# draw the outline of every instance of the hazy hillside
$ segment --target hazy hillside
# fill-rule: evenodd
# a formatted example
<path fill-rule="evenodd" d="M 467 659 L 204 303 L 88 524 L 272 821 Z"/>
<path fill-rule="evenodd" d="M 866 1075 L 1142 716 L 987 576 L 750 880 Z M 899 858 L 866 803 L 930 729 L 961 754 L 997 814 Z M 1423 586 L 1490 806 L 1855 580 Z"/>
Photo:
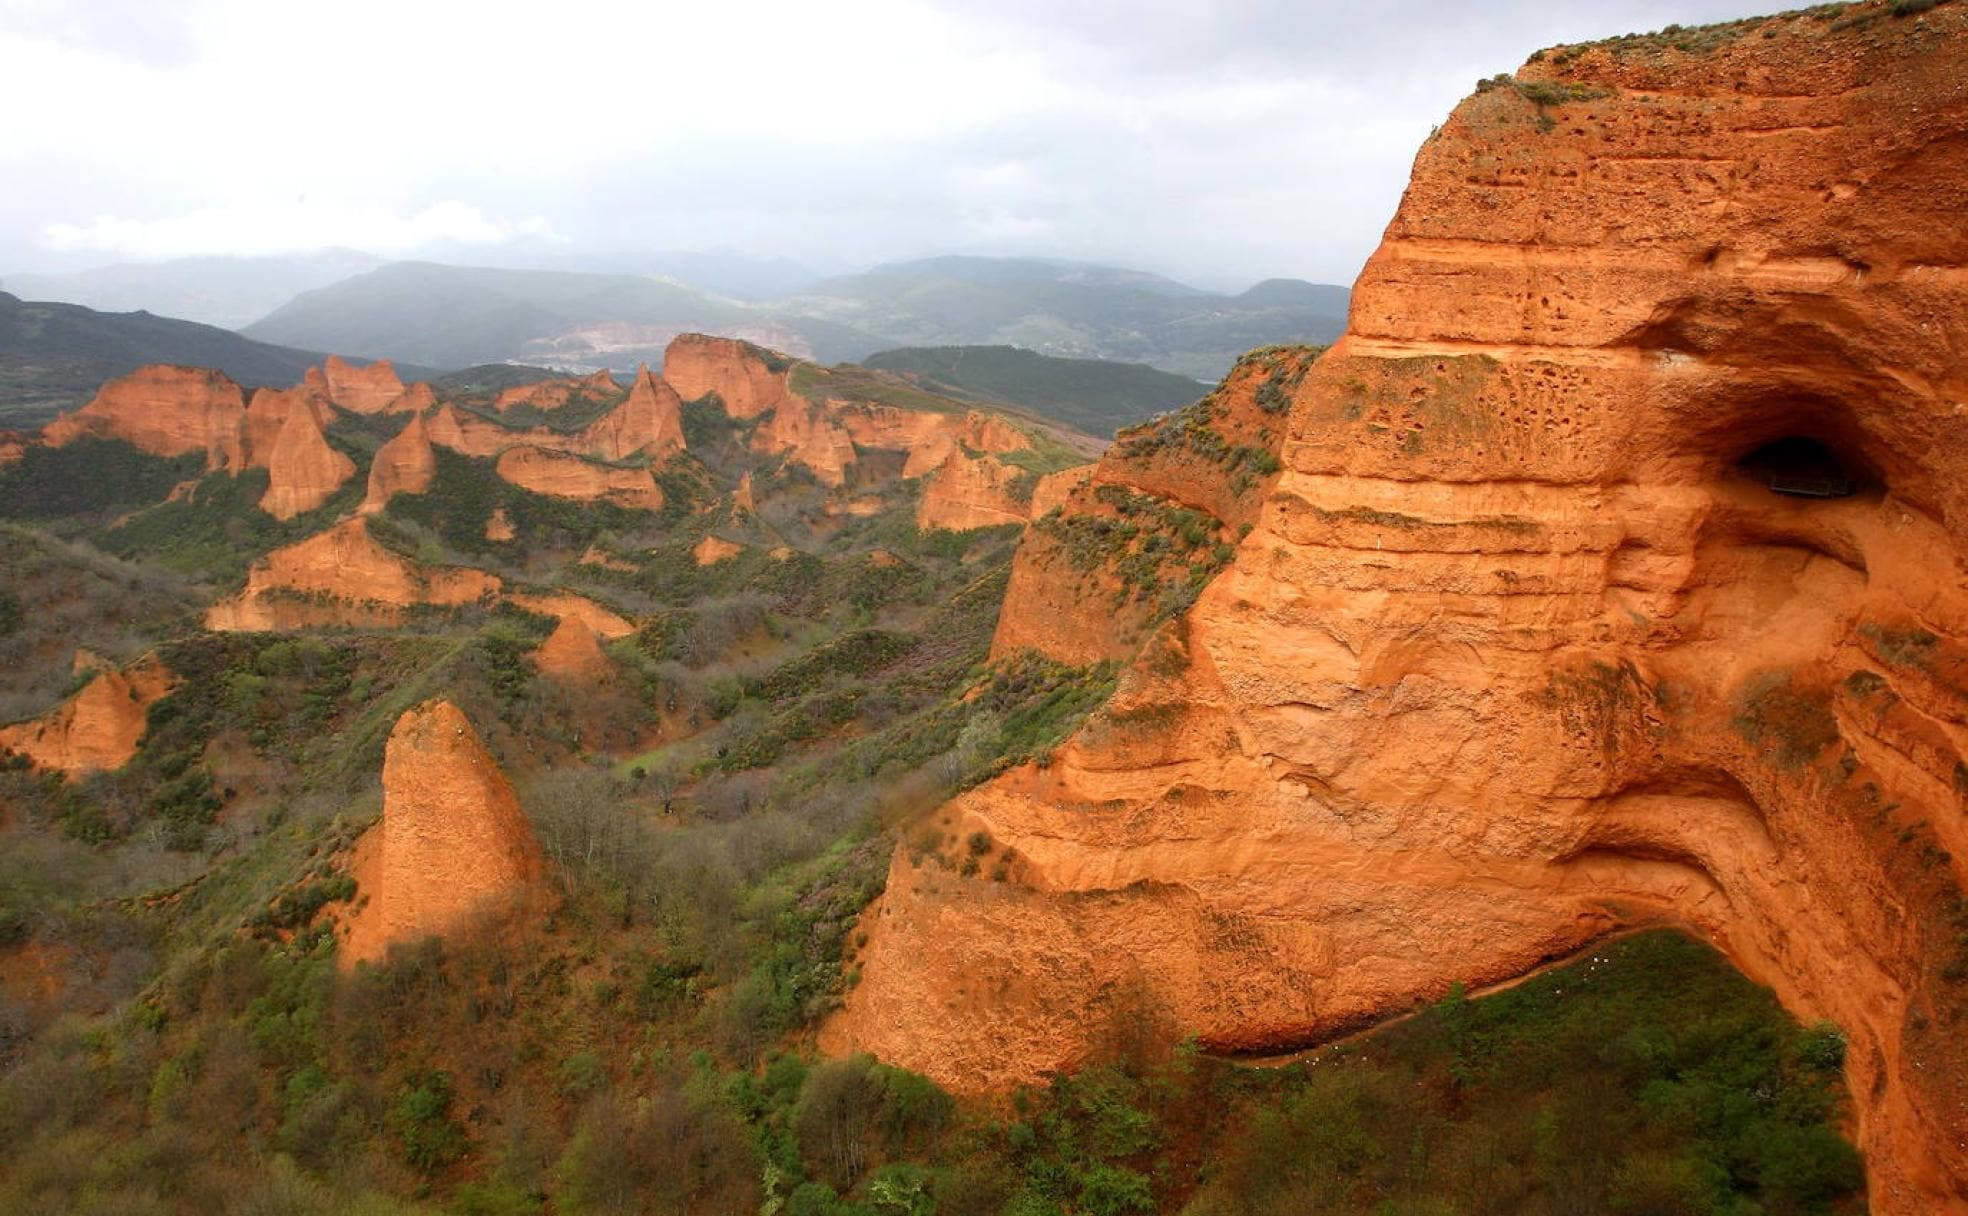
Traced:
<path fill-rule="evenodd" d="M 1204 383 L 1139 364 L 1049 356 L 1008 346 L 943 346 L 899 349 L 879 353 L 861 361 L 866 366 L 902 374 L 926 388 L 956 396 L 1015 403 L 1099 436 L 1110 436 L 1118 429 L 1194 401 L 1208 390 Z"/>
<path fill-rule="evenodd" d="M 0 291 L 0 426 L 32 427 L 87 401 L 103 382 L 150 363 L 172 363 L 214 367 L 247 386 L 291 384 L 299 380 L 308 367 L 322 362 L 324 354 L 255 341 L 221 328 L 145 313 L 108 313 L 66 303 L 28 302 Z M 421 375 L 425 368 L 405 367 L 404 375 Z"/>
<path fill-rule="evenodd" d="M 1138 362 L 1200 379 L 1216 379 L 1247 349 L 1283 342 L 1328 342 L 1344 328 L 1347 290 L 1292 280 L 1270 280 L 1236 297 L 1205 292 L 1144 272 L 1050 261 L 951 257 L 888 265 L 863 274 L 829 279 L 778 307 L 789 313 L 828 320 L 881 335 L 905 346 L 1009 344 L 1052 355 Z"/>
<path fill-rule="evenodd" d="M 1343 327 L 1348 292 L 1341 288 L 1275 278 L 1236 296 L 1202 291 L 1145 271 L 1046 260 L 946 257 L 879 267 L 866 273 L 823 280 L 796 297 L 751 305 L 666 279 L 565 270 L 513 270 L 419 262 L 395 263 L 298 296 L 243 331 L 261 340 L 445 367 L 513 361 L 584 371 L 659 362 L 662 348 L 680 332 L 704 332 L 740 337 L 821 362 L 855 361 L 900 346 L 1009 345 L 1055 356 L 1134 362 L 1197 379 L 1217 379 L 1245 350 L 1279 342 L 1329 342 Z M 717 268 L 712 258 L 695 264 L 708 272 Z"/>
<path fill-rule="evenodd" d="M 262 340 L 324 347 L 451 367 L 518 360 L 586 370 L 660 362 L 662 348 L 680 332 L 703 331 L 740 336 L 832 360 L 859 356 L 874 348 L 873 341 L 812 346 L 798 334 L 780 333 L 754 310 L 672 282 L 636 276 L 450 266 L 416 261 L 392 264 L 300 296 L 243 331 Z"/>
<path fill-rule="evenodd" d="M 378 267 L 383 259 L 350 249 L 329 249 L 308 254 L 279 256 L 183 258 L 154 263 L 126 263 L 61 274 L 6 274 L 0 286 L 22 298 L 73 303 L 108 312 L 144 311 L 234 329 L 255 321 L 299 294 Z"/>

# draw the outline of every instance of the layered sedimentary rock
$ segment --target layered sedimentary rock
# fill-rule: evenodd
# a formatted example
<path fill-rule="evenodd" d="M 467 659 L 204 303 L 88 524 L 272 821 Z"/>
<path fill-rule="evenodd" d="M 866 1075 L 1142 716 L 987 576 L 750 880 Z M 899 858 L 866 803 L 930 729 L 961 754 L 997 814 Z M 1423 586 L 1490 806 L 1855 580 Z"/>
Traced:
<path fill-rule="evenodd" d="M 93 399 L 74 414 L 62 416 L 42 429 L 42 441 L 59 447 L 86 436 L 124 440 L 146 452 L 167 457 L 202 453 L 210 470 L 237 471 L 245 466 L 243 425 L 246 400 L 238 384 L 215 370 L 169 365 L 151 365 L 104 384 Z"/>
<path fill-rule="evenodd" d="M 601 370 L 585 377 L 559 377 L 509 388 L 499 393 L 493 407 L 500 412 L 519 406 L 524 406 L 544 411 L 560 409 L 576 399 L 599 401 L 618 395 L 620 391 L 608 370 Z"/>
<path fill-rule="evenodd" d="M 336 962 L 345 968 L 384 957 L 390 945 L 470 930 L 487 919 L 545 905 L 542 852 L 507 780 L 464 715 L 447 701 L 431 701 L 411 709 L 399 719 L 387 743 L 382 778 L 384 805 L 382 820 L 358 841 L 353 868 L 358 894 L 357 909 L 345 919 Z"/>
<path fill-rule="evenodd" d="M 120 768 L 134 756 L 145 731 L 149 706 L 169 693 L 177 682 L 171 671 L 152 655 L 121 671 L 100 669 L 79 692 L 40 717 L 0 729 L 0 751 L 19 754 L 37 767 L 72 777 Z M 83 651 L 77 654 L 77 671 L 83 670 Z"/>
<path fill-rule="evenodd" d="M 218 631 L 272 631 L 330 624 L 391 625 L 400 621 L 406 608 L 419 605 L 454 607 L 485 601 L 499 593 L 499 578 L 471 568 L 425 568 L 381 546 L 361 518 L 350 518 L 321 533 L 275 551 L 253 564 L 244 591 L 207 609 L 206 627 Z"/>
<path fill-rule="evenodd" d="M 824 1042 L 869 1050 L 965 1090 L 1007 1086 L 1077 1062 L 1104 1022 L 1155 1004 L 1173 1027 L 1223 1051 L 1309 1045 L 1467 984 L 1502 980 L 1626 926 L 1671 921 L 1705 935 L 1800 1017 L 1839 1023 L 1875 1213 L 1928 1213 L 1968 1207 L 1968 996 L 1961 801 L 1968 742 L 1968 532 L 1968 232 L 1957 222 L 1968 174 L 1968 10 L 1948 4 L 1906 20 L 1877 4 L 1746 24 L 1690 54 L 1658 41 L 1564 49 L 1466 101 L 1421 151 L 1405 201 L 1356 288 L 1349 332 L 1292 390 L 1282 470 L 1230 565 L 1135 663 L 1116 698 L 1046 768 L 1015 771 L 944 808 L 951 839 L 991 838 L 982 874 L 898 857 L 866 927 L 860 982 Z"/>
<path fill-rule="evenodd" d="M 397 435 L 382 445 L 372 458 L 365 496 L 360 508 L 361 514 L 371 514 L 382 510 L 397 493 L 420 494 L 428 490 L 436 474 L 436 457 L 430 440 L 429 429 L 422 414 L 415 414 Z"/>
<path fill-rule="evenodd" d="M 601 464 L 571 454 L 523 445 L 505 449 L 494 466 L 499 476 L 510 483 L 539 494 L 587 502 L 605 502 L 632 509 L 659 510 L 665 498 L 647 467 L 620 467 Z"/>

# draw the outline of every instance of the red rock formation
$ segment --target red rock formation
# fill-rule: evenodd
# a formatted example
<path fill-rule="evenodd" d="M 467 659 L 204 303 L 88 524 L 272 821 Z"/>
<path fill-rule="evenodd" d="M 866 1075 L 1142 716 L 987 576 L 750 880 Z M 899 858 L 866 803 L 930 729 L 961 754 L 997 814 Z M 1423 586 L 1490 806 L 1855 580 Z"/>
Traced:
<path fill-rule="evenodd" d="M 1214 543 L 1232 543 L 1255 520 L 1278 473 L 1288 402 L 1317 355 L 1315 347 L 1279 347 L 1253 352 L 1238 363 L 1215 391 L 1190 407 L 1122 433 L 1094 467 L 1069 470 L 1043 480 L 1033 493 L 1030 517 L 1042 522 L 1027 535 L 1016 556 L 992 649 L 997 658 L 1029 648 L 1073 665 L 1130 657 L 1164 614 L 1163 597 L 1129 588 L 1121 574 L 1124 563 L 1138 564 L 1145 541 L 1109 541 L 1103 551 L 1087 552 L 1085 544 L 1097 528 L 1144 527 L 1163 533 L 1163 543 L 1177 539 L 1155 515 L 1179 511 L 1200 513 L 1212 527 L 1210 553 L 1185 552 L 1165 563 L 1161 573 L 1172 580 L 1181 578 L 1194 560 L 1214 560 Z"/>
<path fill-rule="evenodd" d="M 596 634 L 578 615 L 562 616 L 555 629 L 533 653 L 534 664 L 541 674 L 567 684 L 579 686 L 597 683 L 607 678 L 613 671 L 613 664 L 601 648 Z"/>
<path fill-rule="evenodd" d="M 823 485 L 836 488 L 845 484 L 848 469 L 857 459 L 852 436 L 823 409 L 800 398 L 793 398 L 778 408 L 753 432 L 752 447 L 761 453 L 785 455 L 788 460 L 806 466 Z"/>
<path fill-rule="evenodd" d="M 748 470 L 742 473 L 733 495 L 733 509 L 738 512 L 755 513 L 757 509 L 751 472 Z"/>
<path fill-rule="evenodd" d="M 745 546 L 708 534 L 693 548 L 692 553 L 695 564 L 702 567 L 716 564 L 734 557 L 743 552 Z"/>
<path fill-rule="evenodd" d="M 499 393 L 493 407 L 501 412 L 521 405 L 544 411 L 562 408 L 576 398 L 599 401 L 618 395 L 620 391 L 610 372 L 604 369 L 585 377 L 559 377 L 509 388 Z"/>
<path fill-rule="evenodd" d="M 322 369 L 310 369 L 304 382 L 340 407 L 357 414 L 374 414 L 387 411 L 405 391 L 390 361 L 381 359 L 365 367 L 359 367 L 331 354 Z"/>
<path fill-rule="evenodd" d="M 503 506 L 495 508 L 488 518 L 483 534 L 486 540 L 500 543 L 511 542 L 517 534 L 505 509 Z"/>
<path fill-rule="evenodd" d="M 515 431 L 449 404 L 443 404 L 430 413 L 427 424 L 429 440 L 432 444 L 472 457 L 491 457 L 516 443 L 545 436 L 545 432 Z M 545 446 L 557 446 L 557 440 L 545 439 Z"/>
<path fill-rule="evenodd" d="M 287 519 L 325 504 L 355 472 L 353 460 L 328 445 L 322 429 L 322 414 L 303 389 L 286 394 L 263 389 L 256 393 L 247 415 L 251 463 L 268 469 L 269 485 L 258 506 L 278 519 Z M 255 431 L 279 416 L 279 427 L 270 445 L 262 448 Z"/>
<path fill-rule="evenodd" d="M 1018 468 L 987 457 L 972 457 L 953 447 L 942 464 L 933 470 L 918 503 L 916 520 L 918 528 L 960 530 L 1024 523 L 1030 518 L 1037 478 Z"/>
<path fill-rule="evenodd" d="M 382 777 L 384 808 L 381 821 L 358 841 L 354 868 L 359 906 L 346 920 L 336 962 L 344 969 L 383 958 L 390 945 L 466 931 L 485 919 L 538 909 L 547 902 L 542 852 L 510 786 L 463 713 L 446 701 L 429 701 L 400 717 L 387 744 Z"/>
<path fill-rule="evenodd" d="M 675 338 L 666 349 L 663 364 L 663 377 L 683 399 L 696 401 L 715 392 L 729 416 L 746 420 L 777 409 L 796 400 L 788 385 L 790 363 L 744 341 L 688 333 Z"/>
<path fill-rule="evenodd" d="M 428 383 L 419 381 L 411 384 L 397 397 L 390 402 L 383 412 L 421 414 L 437 406 L 438 402 L 435 392 Z"/>
<path fill-rule="evenodd" d="M 826 1029 L 827 1046 L 866 1048 L 964 1090 L 1002 1086 L 1078 1061 L 1121 986 L 1135 984 L 1211 1047 L 1257 1049 L 1307 1044 L 1466 984 L 1503 979 L 1623 926 L 1669 920 L 1705 934 L 1798 1014 L 1843 1026 L 1873 1211 L 1887 1216 L 1968 1209 L 1968 1047 L 1952 1029 L 1963 1009 L 1958 918 L 1968 835 L 1956 782 L 1968 753 L 1968 412 L 1968 232 L 1956 220 L 1968 163 L 1968 8 L 1940 6 L 1911 21 L 1868 3 L 1829 21 L 1808 13 L 1751 24 L 1703 55 L 1621 44 L 1545 56 L 1524 70 L 1538 88 L 1492 87 L 1464 103 L 1420 153 L 1407 198 L 1356 289 L 1349 331 L 1294 394 L 1282 473 L 1233 563 L 1048 769 L 1010 773 L 946 808 L 957 839 L 979 830 L 1017 858 L 1003 883 L 895 860 L 845 1014 Z M 1772 492 L 1838 480 L 1744 457 L 1785 436 L 1817 440 L 1843 462 L 1860 492 L 1827 501 Z"/>
<path fill-rule="evenodd" d="M 150 365 L 105 384 L 82 410 L 49 423 L 42 432 L 43 441 L 58 448 L 85 436 L 122 439 L 147 452 L 168 457 L 202 452 L 208 469 L 237 471 L 245 466 L 243 424 L 245 401 L 238 385 L 218 371 L 170 365 Z"/>
<path fill-rule="evenodd" d="M 394 495 L 399 493 L 422 494 L 428 490 L 436 474 L 436 458 L 430 439 L 428 426 L 422 414 L 415 414 L 398 434 L 379 448 L 372 459 L 365 497 L 359 513 L 370 514 L 383 510 Z"/>
<path fill-rule="evenodd" d="M 27 447 L 27 437 L 20 432 L 9 430 L 0 430 L 0 469 L 23 458 Z"/>
<path fill-rule="evenodd" d="M 263 631 L 292 629 L 324 624 L 389 625 L 400 621 L 403 609 L 415 605 L 459 606 L 484 600 L 500 591 L 500 579 L 482 571 L 460 568 L 429 569 L 381 547 L 360 518 L 350 518 L 321 533 L 269 554 L 251 567 L 245 589 L 235 597 L 214 604 L 206 613 L 206 627 L 216 631 Z"/>
<path fill-rule="evenodd" d="M 646 365 L 639 368 L 627 400 L 581 432 L 576 449 L 606 460 L 619 461 L 643 455 L 658 463 L 685 447 L 681 421 L 681 399 L 668 383 L 652 375 Z"/>
<path fill-rule="evenodd" d="M 148 706 L 167 695 L 178 684 L 174 675 L 152 655 L 122 671 L 102 670 L 67 701 L 35 719 L 0 728 L 0 751 L 21 754 L 35 766 L 71 777 L 120 768 L 133 757 L 146 729 Z M 78 671 L 85 653 L 77 651 Z"/>
<path fill-rule="evenodd" d="M 524 445 L 508 448 L 499 456 L 495 467 L 499 476 L 510 483 L 539 494 L 586 502 L 601 501 L 632 509 L 660 510 L 665 498 L 648 467 L 627 468 L 604 465 L 573 455 Z"/>

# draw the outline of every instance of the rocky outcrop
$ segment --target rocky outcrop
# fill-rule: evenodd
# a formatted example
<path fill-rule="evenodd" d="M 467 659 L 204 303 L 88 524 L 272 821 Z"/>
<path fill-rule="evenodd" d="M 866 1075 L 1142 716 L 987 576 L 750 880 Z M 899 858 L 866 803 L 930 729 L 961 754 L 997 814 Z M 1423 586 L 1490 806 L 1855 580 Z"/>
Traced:
<path fill-rule="evenodd" d="M 516 533 L 506 509 L 502 506 L 494 509 L 487 520 L 483 533 L 486 540 L 498 543 L 505 543 L 514 540 Z"/>
<path fill-rule="evenodd" d="M 779 409 L 795 400 L 788 383 L 791 361 L 745 341 L 688 333 L 674 338 L 665 350 L 662 378 L 684 399 L 696 401 L 715 393 L 729 417 L 748 419 Z"/>
<path fill-rule="evenodd" d="M 846 484 L 848 470 L 858 459 L 853 440 L 846 430 L 821 407 L 795 396 L 766 417 L 753 432 L 751 446 L 760 453 L 783 456 L 790 462 L 804 466 L 821 483 L 833 489 Z"/>
<path fill-rule="evenodd" d="M 958 531 L 1011 524 L 1023 525 L 1030 518 L 1038 476 L 988 457 L 974 457 L 954 448 L 940 465 L 931 472 L 918 504 L 916 519 L 918 528 L 925 530 L 939 528 Z"/>
<path fill-rule="evenodd" d="M 28 445 L 27 436 L 17 431 L 0 429 L 0 469 L 18 461 L 24 457 Z"/>
<path fill-rule="evenodd" d="M 542 853 L 509 783 L 465 716 L 447 701 L 429 701 L 408 711 L 397 721 L 386 747 L 382 777 L 383 819 L 357 842 L 353 869 L 359 901 L 342 926 L 336 963 L 345 969 L 382 959 L 391 945 L 472 930 L 489 919 L 543 909 L 548 902 Z"/>
<path fill-rule="evenodd" d="M 495 466 L 498 475 L 509 483 L 539 494 L 585 502 L 605 502 L 630 509 L 660 510 L 665 500 L 648 467 L 607 466 L 573 455 L 524 445 L 508 448 L 499 456 Z"/>
<path fill-rule="evenodd" d="M 431 412 L 427 423 L 429 440 L 432 444 L 469 456 L 484 458 L 495 456 L 509 446 L 533 439 L 547 446 L 558 446 L 564 441 L 548 432 L 516 431 L 447 403 Z"/>
<path fill-rule="evenodd" d="M 161 457 L 203 453 L 208 470 L 235 473 L 252 466 L 269 470 L 269 486 L 259 505 L 277 518 L 286 519 L 324 504 L 356 470 L 351 460 L 328 444 L 323 432 L 333 413 L 326 397 L 308 384 L 289 390 L 257 389 L 249 406 L 239 386 L 217 371 L 153 364 L 106 384 L 84 409 L 51 423 L 43 432 L 43 441 L 59 447 L 83 436 L 121 439 Z"/>
<path fill-rule="evenodd" d="M 418 605 L 456 607 L 488 600 L 500 591 L 500 579 L 477 569 L 423 567 L 385 548 L 373 538 L 362 518 L 350 518 L 321 533 L 270 553 L 252 566 L 244 591 L 207 609 L 206 627 L 216 631 L 275 631 L 323 625 L 388 626 L 400 622 L 406 609 Z"/>
<path fill-rule="evenodd" d="M 823 1042 L 870 1050 L 963 1090 L 1008 1086 L 1075 1063 L 1130 990 L 1218 1050 L 1308 1045 L 1440 995 L 1450 984 L 1500 981 L 1627 926 L 1670 921 L 1703 934 L 1800 1017 L 1840 1024 L 1873 1211 L 1891 1216 L 1968 1208 L 1968 988 L 1964 988 L 1961 774 L 1968 773 L 1968 418 L 1960 351 L 1968 348 L 1968 233 L 1954 219 L 1968 164 L 1968 9 L 1946 4 L 1909 20 L 1873 4 L 1743 24 L 1697 54 L 1642 41 L 1551 53 L 1465 102 L 1421 151 L 1404 204 L 1358 283 L 1349 331 L 1292 393 L 1281 471 L 1233 561 L 1130 669 L 1119 696 L 1043 769 L 1013 771 L 940 812 L 955 840 L 981 831 L 993 846 L 977 876 L 899 856 L 865 926 L 860 982 Z"/>
<path fill-rule="evenodd" d="M 601 682 L 613 672 L 613 665 L 601 647 L 595 632 L 577 615 L 562 616 L 556 627 L 533 653 L 533 661 L 541 674 L 569 685 L 580 686 Z"/>
<path fill-rule="evenodd" d="M 1194 589 L 1196 578 L 1222 566 L 1231 545 L 1252 525 L 1278 476 L 1290 401 L 1319 353 L 1312 347 L 1277 347 L 1256 351 L 1240 360 L 1217 389 L 1192 406 L 1121 433 L 1096 465 L 1050 476 L 1034 488 L 1029 516 L 1038 522 L 1023 540 L 1014 562 L 994 641 L 992 654 L 1001 658 L 1028 648 L 1073 665 L 1128 658 Z"/>
<path fill-rule="evenodd" d="M 397 493 L 422 494 L 428 490 L 436 474 L 436 457 L 430 439 L 428 426 L 422 414 L 415 414 L 399 433 L 380 447 L 371 461 L 366 493 L 360 508 L 362 515 L 382 511 Z"/>
<path fill-rule="evenodd" d="M 42 441 L 58 448 L 85 436 L 125 440 L 140 449 L 159 456 L 204 455 L 208 470 L 237 471 L 246 466 L 243 431 L 245 401 L 241 388 L 224 374 L 213 370 L 170 365 L 150 365 L 105 384 L 82 409 L 48 424 L 42 431 Z"/>
<path fill-rule="evenodd" d="M 258 505 L 277 519 L 285 520 L 325 504 L 357 470 L 352 459 L 330 446 L 322 430 L 323 412 L 302 390 L 284 394 L 262 389 L 256 395 L 248 411 L 249 429 L 255 416 L 266 418 L 284 414 L 271 444 L 262 451 L 257 440 L 252 444 L 252 462 L 268 469 L 269 485 Z"/>
<path fill-rule="evenodd" d="M 147 727 L 147 715 L 150 705 L 166 696 L 178 683 L 172 673 L 152 655 L 121 671 L 100 669 L 75 695 L 39 718 L 0 728 L 0 752 L 21 755 L 36 767 L 73 777 L 121 768 L 134 756 Z M 82 668 L 83 652 L 77 652 L 78 673 Z"/>
<path fill-rule="evenodd" d="M 343 409 L 359 414 L 374 414 L 389 411 L 406 390 L 389 360 L 379 360 L 366 366 L 356 366 L 337 356 L 330 355 L 321 369 L 310 369 L 304 383 Z"/>
<path fill-rule="evenodd" d="M 695 564 L 701 567 L 713 565 L 737 556 L 745 550 L 743 545 L 708 534 L 691 550 Z"/>
<path fill-rule="evenodd" d="M 666 382 L 652 375 L 647 366 L 640 366 L 627 399 L 581 432 L 576 449 L 604 460 L 619 461 L 642 456 L 658 464 L 685 447 L 681 418 L 682 403 L 676 391 Z"/>
<path fill-rule="evenodd" d="M 602 401 L 619 395 L 620 391 L 610 372 L 604 369 L 585 377 L 558 377 L 509 388 L 500 392 L 494 402 L 494 408 L 501 412 L 521 406 L 544 411 L 558 410 L 575 400 Z"/>

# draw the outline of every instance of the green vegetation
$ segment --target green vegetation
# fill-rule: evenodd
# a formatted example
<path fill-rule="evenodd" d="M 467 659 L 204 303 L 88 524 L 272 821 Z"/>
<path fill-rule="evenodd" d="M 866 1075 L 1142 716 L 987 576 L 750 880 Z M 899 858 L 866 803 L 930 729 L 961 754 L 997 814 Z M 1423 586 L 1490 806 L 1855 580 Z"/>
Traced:
<path fill-rule="evenodd" d="M 198 477 L 204 468 L 204 457 L 195 454 L 166 459 L 147 453 L 124 441 L 85 437 L 61 447 L 30 446 L 19 461 L 0 469 L 0 519 L 41 520 L 59 517 L 98 516 L 159 502 L 180 482 Z"/>
<path fill-rule="evenodd" d="M 1115 606 L 1133 603 L 1147 605 L 1151 624 L 1184 611 L 1207 582 L 1232 557 L 1232 547 L 1217 521 L 1205 513 L 1177 506 L 1120 485 L 1104 484 L 1095 489 L 1096 501 L 1112 513 L 1050 513 L 1032 526 L 1053 543 L 1069 567 L 1084 574 L 1104 573 L 1116 580 Z"/>
<path fill-rule="evenodd" d="M 190 496 L 106 527 L 110 504 L 91 499 L 44 530 L 0 524 L 0 664 L 17 661 L 9 706 L 36 713 L 77 684 L 68 660 L 85 643 L 121 663 L 153 648 L 181 683 L 151 708 L 138 756 L 122 770 L 66 781 L 0 761 L 0 946 L 47 982 L 0 991 L 0 1211 L 449 1216 L 647 1212 L 860 1216 L 1111 1216 L 1155 1212 L 1832 1212 L 1855 1202 L 1859 1163 L 1837 1134 L 1843 1032 L 1825 1023 L 1800 1031 L 1707 949 L 1666 933 L 1628 939 L 1489 999 L 1451 1001 L 1283 1068 L 1247 1068 L 1187 1046 L 1143 992 L 1116 991 L 1097 1051 L 1080 1069 L 991 1104 L 957 1100 L 923 1077 L 866 1058 L 816 1059 L 812 1036 L 861 978 L 864 912 L 898 863 L 995 895 L 1022 872 L 1013 847 L 935 812 L 953 795 L 1025 761 L 1043 765 L 1076 729 L 1152 732 L 1177 723 L 1181 707 L 1159 702 L 1096 717 L 1121 677 L 1117 664 L 1071 667 L 1033 655 L 987 659 L 1019 531 L 919 532 L 912 482 L 870 487 L 871 516 L 844 515 L 812 479 L 752 454 L 746 427 L 697 402 L 685 408 L 694 452 L 659 471 L 673 506 L 656 514 L 561 503 L 506 486 L 487 463 L 441 452 L 431 494 L 400 497 L 371 524 L 386 543 L 428 562 L 473 559 L 517 584 L 580 591 L 637 619 L 636 633 L 605 645 L 610 674 L 568 687 L 534 666 L 553 621 L 509 607 L 410 612 L 396 629 L 213 635 L 196 626 L 211 589 L 193 585 L 350 507 L 352 488 L 317 515 L 281 525 L 256 511 L 257 477 L 205 477 Z M 378 818 L 384 740 L 405 709 L 439 695 L 459 705 L 513 783 L 541 845 L 555 900 L 517 928 L 395 947 L 381 965 L 340 972 L 328 918 L 373 894 L 349 867 L 353 844 Z M 1230 556 L 1231 531 L 1210 516 L 1121 486 L 1099 487 L 1089 515 L 1052 514 L 1037 528 L 1062 565 L 1114 590 L 1117 610 L 1158 620 L 1177 614 Z M 1773 749 L 1811 719 L 1775 684 L 1745 704 L 1753 744 Z M 1238 474 L 1264 468 L 1191 415 L 1160 441 Z M 1251 372 L 1261 414 L 1282 414 L 1309 359 L 1273 350 Z M 1647 691 L 1610 667 L 1556 689 L 1586 712 Z M 359 457 L 386 438 L 390 420 L 352 420 L 331 438 Z M 742 543 L 736 556 L 699 567 L 692 548 L 712 533 Z M 1933 663 L 1938 645 L 1894 636 L 1877 650 Z M 756 511 L 734 511 L 727 496 L 746 472 L 760 492 Z M 1172 627 L 1155 662 L 1186 662 L 1186 635 Z M 495 508 L 516 526 L 510 543 L 482 539 Z M 1030 453 L 1032 481 L 1057 452 Z"/>

